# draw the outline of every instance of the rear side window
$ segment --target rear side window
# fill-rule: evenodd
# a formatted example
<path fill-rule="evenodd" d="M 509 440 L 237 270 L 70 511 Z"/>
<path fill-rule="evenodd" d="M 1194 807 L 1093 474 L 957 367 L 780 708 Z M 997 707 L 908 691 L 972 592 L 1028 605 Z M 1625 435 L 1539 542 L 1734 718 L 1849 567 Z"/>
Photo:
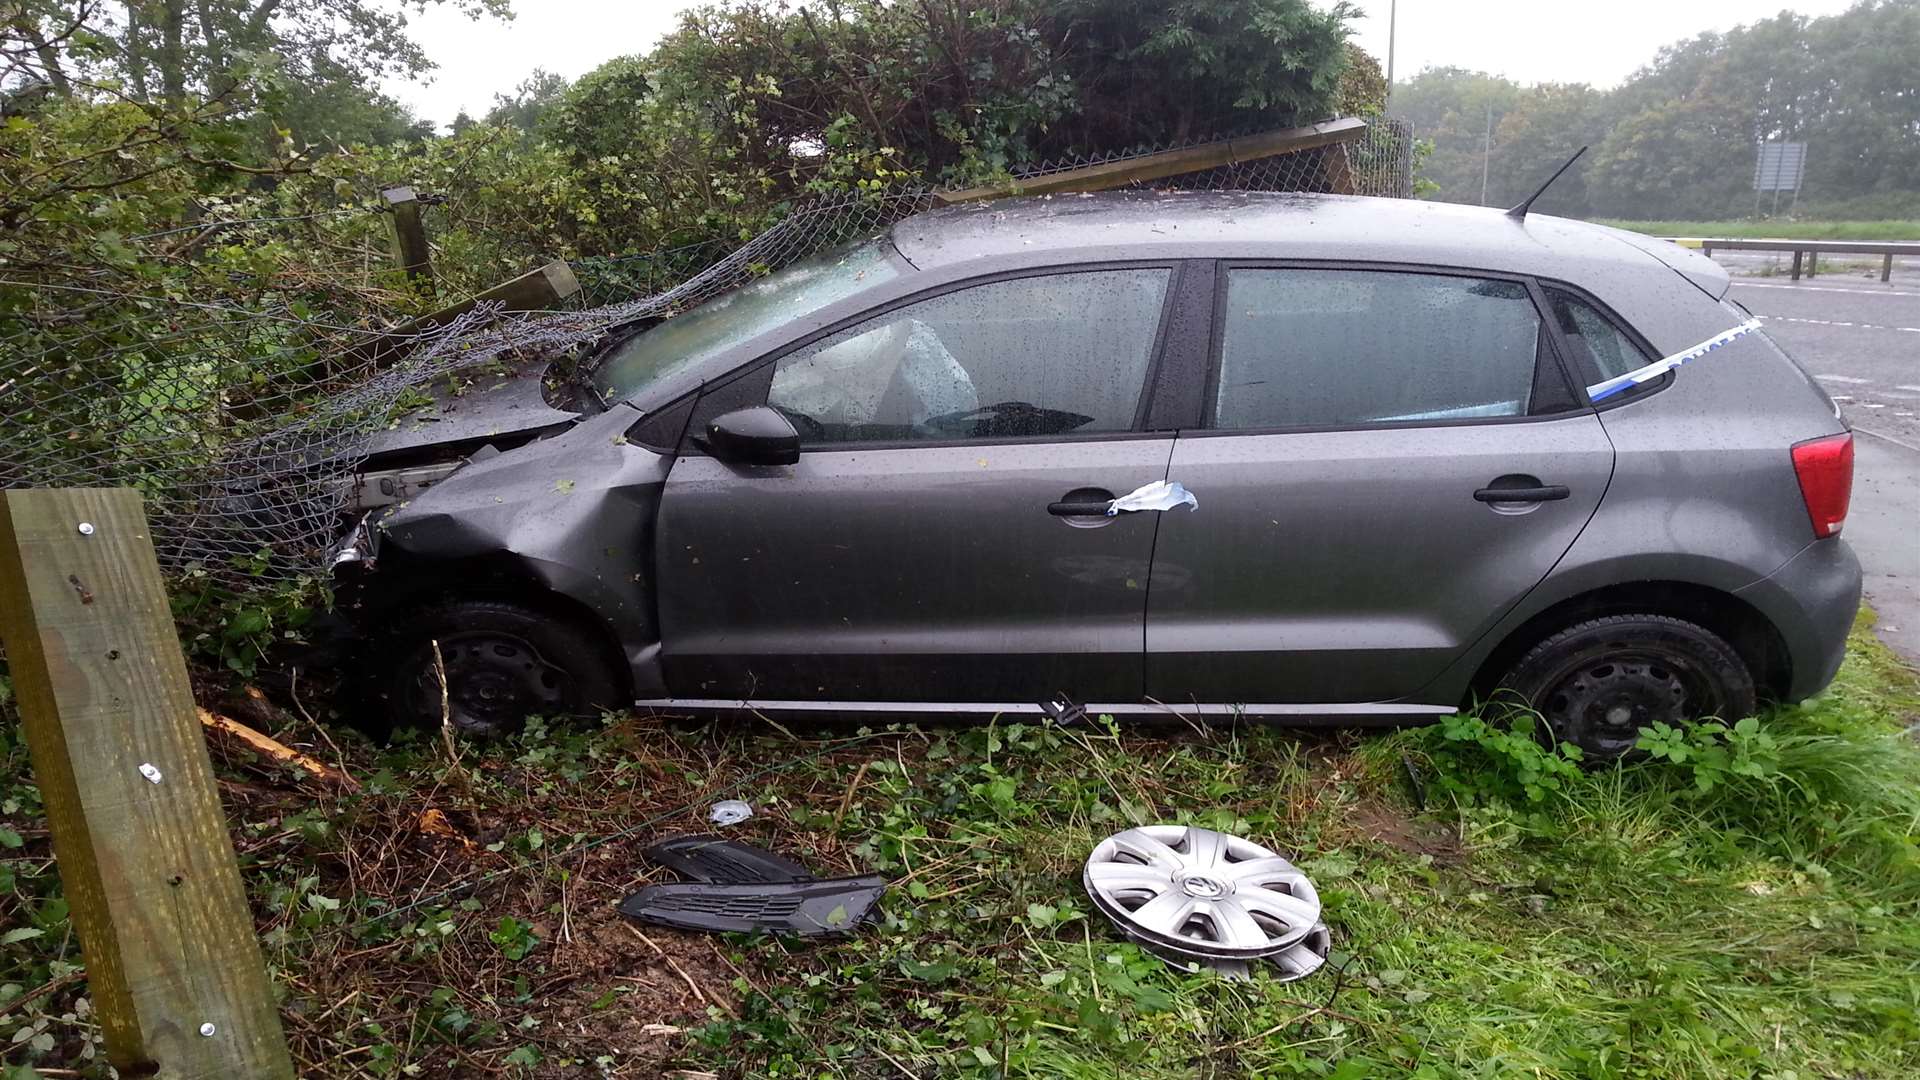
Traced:
<path fill-rule="evenodd" d="M 1572 352 L 1572 360 L 1582 382 L 1591 386 L 1642 367 L 1652 360 L 1633 341 L 1610 320 L 1589 304 L 1568 292 L 1550 287 L 1546 289 L 1556 324 Z M 1626 393 L 1639 392 L 1643 387 Z"/>
<path fill-rule="evenodd" d="M 1445 275 L 1372 271 L 1244 268 L 1229 270 L 1219 378 L 1212 426 L 1225 429 L 1317 428 L 1517 416 L 1529 413 L 1543 336 L 1540 318 L 1525 286 L 1514 282 Z"/>
<path fill-rule="evenodd" d="M 864 321 L 780 359 L 775 367 L 768 403 L 787 414 L 808 444 L 1055 436 L 1132 430 L 1166 299 L 1170 269 L 1150 268 L 1051 274 L 984 283 L 936 296 Z"/>

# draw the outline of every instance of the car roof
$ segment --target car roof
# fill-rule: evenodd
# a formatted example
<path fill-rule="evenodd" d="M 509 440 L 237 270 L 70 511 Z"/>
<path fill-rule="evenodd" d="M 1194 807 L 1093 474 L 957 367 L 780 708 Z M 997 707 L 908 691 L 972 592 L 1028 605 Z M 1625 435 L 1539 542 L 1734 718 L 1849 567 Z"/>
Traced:
<path fill-rule="evenodd" d="M 1588 223 L 1536 213 L 1516 222 L 1500 209 L 1407 199 L 1291 193 L 1146 191 L 1067 194 L 966 203 L 919 214 L 895 224 L 890 238 L 901 255 L 918 268 L 927 269 L 983 258 L 1039 263 L 1073 251 L 1090 259 L 1183 257 L 1342 259 L 1473 268 L 1581 281 L 1582 277 L 1649 270 L 1664 263 L 1716 297 L 1726 290 L 1727 274 L 1710 260 L 1666 243 Z"/>

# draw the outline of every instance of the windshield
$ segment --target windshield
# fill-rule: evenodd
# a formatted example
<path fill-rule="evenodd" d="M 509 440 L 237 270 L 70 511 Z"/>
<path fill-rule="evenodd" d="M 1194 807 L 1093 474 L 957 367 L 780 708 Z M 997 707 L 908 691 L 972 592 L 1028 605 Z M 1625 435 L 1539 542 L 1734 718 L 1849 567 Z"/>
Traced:
<path fill-rule="evenodd" d="M 618 346 L 598 367 L 591 381 L 604 401 L 627 400 L 655 382 L 691 368 L 739 344 L 899 275 L 884 251 L 885 240 L 870 240 L 793 264 L 783 270 L 730 291 L 683 314 L 673 316 Z"/>

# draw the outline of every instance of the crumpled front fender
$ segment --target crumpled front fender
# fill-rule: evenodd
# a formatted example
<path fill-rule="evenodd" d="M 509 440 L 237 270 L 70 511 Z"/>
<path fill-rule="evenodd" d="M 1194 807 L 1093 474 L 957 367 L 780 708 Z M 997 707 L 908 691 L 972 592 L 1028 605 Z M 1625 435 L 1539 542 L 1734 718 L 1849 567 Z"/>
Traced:
<path fill-rule="evenodd" d="M 374 519 L 376 575 L 396 572 L 393 565 L 474 564 L 511 567 L 518 575 L 578 604 L 605 621 L 633 667 L 637 689 L 657 684 L 658 629 L 649 579 L 654 522 L 672 458 L 627 442 L 624 432 L 639 417 L 636 411 L 621 405 L 558 436 L 503 453 L 480 457 L 410 502 L 394 507 Z"/>

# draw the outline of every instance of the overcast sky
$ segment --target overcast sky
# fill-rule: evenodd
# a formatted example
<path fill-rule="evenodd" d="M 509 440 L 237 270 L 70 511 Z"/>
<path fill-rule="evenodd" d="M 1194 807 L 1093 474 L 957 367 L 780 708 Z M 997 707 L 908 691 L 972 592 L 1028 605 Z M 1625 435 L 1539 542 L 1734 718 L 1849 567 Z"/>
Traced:
<path fill-rule="evenodd" d="M 1708 30 L 1722 30 L 1770 16 L 1785 7 L 1810 15 L 1835 14 L 1851 6 L 1852 0 L 1608 0 L 1399 0 L 1395 73 L 1401 80 L 1427 66 L 1456 66 L 1502 74 L 1522 82 L 1557 81 L 1615 85 L 1651 59 L 1661 45 Z M 415 37 L 440 66 L 429 84 L 393 83 L 387 89 L 423 117 L 445 125 L 462 107 L 477 116 L 491 106 L 494 93 L 508 91 L 538 67 L 575 78 L 614 56 L 644 52 L 675 23 L 676 12 L 695 5 L 684 0 L 515 0 L 516 18 L 510 22 L 475 22 L 443 8 L 409 15 Z M 1355 22 L 1355 40 L 1386 64 L 1389 0 L 1360 0 L 1365 17 Z"/>

